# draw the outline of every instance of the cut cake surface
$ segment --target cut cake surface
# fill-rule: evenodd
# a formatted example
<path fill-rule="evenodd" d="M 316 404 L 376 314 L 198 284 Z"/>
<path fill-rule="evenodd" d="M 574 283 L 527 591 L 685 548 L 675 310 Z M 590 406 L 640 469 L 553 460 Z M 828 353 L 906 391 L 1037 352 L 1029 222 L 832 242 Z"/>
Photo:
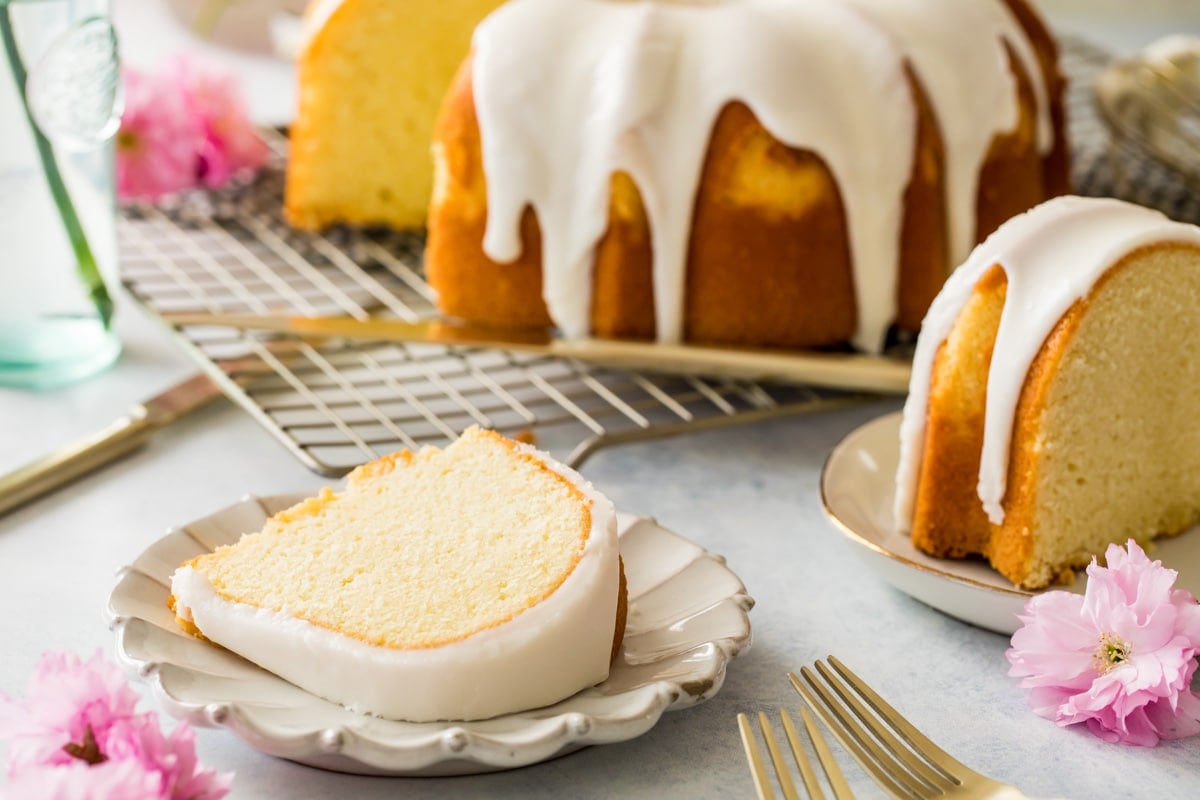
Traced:
<path fill-rule="evenodd" d="M 913 383 L 903 425 L 896 522 L 910 531 L 915 546 L 937 557 L 981 555 L 1018 586 L 1033 589 L 1068 580 L 1111 544 L 1179 533 L 1200 519 L 1200 296 L 1200 230 L 1119 201 L 1062 198 L 1010 222 L 961 269 L 934 305 L 915 358 Z"/>
<path fill-rule="evenodd" d="M 172 581 L 178 616 L 205 636 L 321 696 L 364 711 L 410 720 L 479 718 L 556 701 L 605 678 L 623 614 L 618 612 L 620 570 L 612 505 L 573 472 L 528 447 L 473 428 L 446 449 L 392 454 L 355 470 L 340 493 L 328 490 L 272 517 L 260 531 L 185 564 Z"/>

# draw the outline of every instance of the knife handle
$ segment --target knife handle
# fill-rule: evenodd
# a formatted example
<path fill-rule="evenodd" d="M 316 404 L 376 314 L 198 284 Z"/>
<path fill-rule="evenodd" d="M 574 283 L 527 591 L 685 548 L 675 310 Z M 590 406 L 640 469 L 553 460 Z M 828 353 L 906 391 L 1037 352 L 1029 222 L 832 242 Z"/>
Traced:
<path fill-rule="evenodd" d="M 23 466 L 0 478 L 0 516 L 95 469 L 129 453 L 141 446 L 157 426 L 153 424 L 144 405 L 137 405 L 125 415 L 97 432 Z"/>

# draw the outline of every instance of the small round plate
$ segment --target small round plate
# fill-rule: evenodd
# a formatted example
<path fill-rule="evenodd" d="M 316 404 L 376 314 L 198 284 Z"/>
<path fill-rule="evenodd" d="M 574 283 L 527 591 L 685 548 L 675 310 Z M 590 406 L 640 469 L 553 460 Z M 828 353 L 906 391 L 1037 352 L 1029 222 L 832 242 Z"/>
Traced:
<path fill-rule="evenodd" d="M 622 649 L 606 681 L 551 706 L 474 722 L 408 723 L 357 714 L 310 694 L 226 650 L 183 633 L 166 606 L 170 576 L 181 563 L 260 528 L 267 517 L 305 498 L 305 494 L 252 498 L 169 532 L 123 570 L 109 598 L 108 614 L 117 636 L 117 655 L 150 681 L 165 710 L 196 725 L 227 727 L 261 752 L 325 769 L 375 775 L 447 775 L 486 772 L 530 765 L 589 745 L 631 740 L 653 727 L 664 711 L 690 707 L 711 697 L 721 688 L 729 660 L 750 645 L 749 609 L 754 605 L 740 580 L 720 558 L 646 518 L 619 514 L 620 544 L 628 586 L 629 614 Z"/>
<path fill-rule="evenodd" d="M 831 453 L 822 472 L 821 491 L 824 510 L 873 572 L 905 593 L 949 615 L 996 632 L 1011 634 L 1020 626 L 1017 616 L 1033 593 L 1019 589 L 981 560 L 935 559 L 915 549 L 908 536 L 897 531 L 893 519 L 894 483 L 899 454 L 900 412 L 874 419 L 849 434 Z M 1180 573 L 1176 585 L 1200 596 L 1200 539 L 1191 533 L 1158 541 L 1152 556 Z M 1072 586 L 1055 588 L 1083 593 L 1086 578 L 1081 572 Z"/>

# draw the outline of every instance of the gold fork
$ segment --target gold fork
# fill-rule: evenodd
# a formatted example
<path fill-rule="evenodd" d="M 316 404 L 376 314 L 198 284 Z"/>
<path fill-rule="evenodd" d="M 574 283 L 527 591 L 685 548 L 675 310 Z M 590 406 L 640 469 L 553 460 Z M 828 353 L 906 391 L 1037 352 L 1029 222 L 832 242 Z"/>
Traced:
<path fill-rule="evenodd" d="M 853 796 L 828 746 L 807 709 L 801 708 L 800 713 L 814 750 L 829 782 L 835 800 L 853 800 Z M 738 713 L 738 725 L 759 800 L 774 800 L 775 796 L 747 714 Z M 786 709 L 781 709 L 781 720 L 786 737 L 808 795 L 813 800 L 824 800 L 824 795 L 810 760 L 803 747 L 798 731 Z M 758 719 L 764 741 L 778 779 L 779 785 L 785 800 L 800 800 L 787 763 L 772 729 L 770 720 L 764 712 L 758 711 Z"/>
<path fill-rule="evenodd" d="M 975 772 L 948 754 L 920 732 L 864 682 L 835 657 L 829 656 L 826 663 L 817 660 L 814 665 L 816 672 L 806 667 L 800 670 L 801 678 L 790 672 L 788 678 L 810 708 L 817 713 L 828 728 L 878 784 L 894 797 L 911 800 L 940 797 L 1017 800 L 1025 796 L 1016 789 Z"/>

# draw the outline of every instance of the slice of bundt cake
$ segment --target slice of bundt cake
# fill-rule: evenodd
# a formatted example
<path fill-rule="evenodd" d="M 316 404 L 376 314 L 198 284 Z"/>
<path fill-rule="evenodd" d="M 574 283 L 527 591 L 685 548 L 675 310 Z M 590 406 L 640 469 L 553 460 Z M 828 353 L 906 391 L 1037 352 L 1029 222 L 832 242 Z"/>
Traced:
<path fill-rule="evenodd" d="M 478 21 L 500 4 L 501 0 L 442 0 L 430 3 L 406 3 L 393 0 L 314 0 L 309 7 L 297 68 L 299 89 L 297 114 L 292 128 L 285 195 L 285 213 L 291 225 L 312 230 L 340 222 L 408 228 L 423 227 L 431 194 L 433 165 L 430 148 L 436 111 L 460 61 L 468 50 L 471 32 Z"/>
<path fill-rule="evenodd" d="M 1118 201 L 1072 197 L 1050 201 L 1008 222 L 979 247 L 946 284 L 922 325 L 902 427 L 896 503 L 897 522 L 919 548 L 935 556 L 959 557 L 980 553 L 1017 586 L 1036 589 L 1068 578 L 1112 543 L 1180 532 L 1200 519 L 1200 228 L 1171 221 L 1159 213 Z"/>
<path fill-rule="evenodd" d="M 307 690 L 355 710 L 403 720 L 478 719 L 553 703 L 606 679 L 624 629 L 625 601 L 613 505 L 576 473 L 530 447 L 474 427 L 446 449 L 396 453 L 358 468 L 339 494 L 328 490 L 272 517 L 260 531 L 184 564 L 172 577 L 172 603 L 181 622 L 188 629 L 239 654 Z"/>

